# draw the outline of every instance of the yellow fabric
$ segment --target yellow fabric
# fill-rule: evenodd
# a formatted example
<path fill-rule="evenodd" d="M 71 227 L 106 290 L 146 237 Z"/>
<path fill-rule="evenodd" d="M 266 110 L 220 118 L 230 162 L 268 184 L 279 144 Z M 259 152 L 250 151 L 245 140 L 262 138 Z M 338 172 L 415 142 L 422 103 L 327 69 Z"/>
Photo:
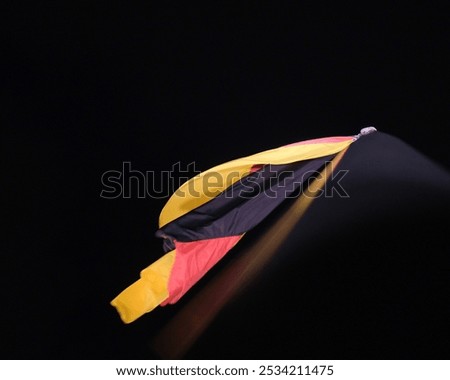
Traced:
<path fill-rule="evenodd" d="M 236 162 L 235 166 L 226 167 L 225 164 L 203 172 L 181 185 L 168 201 L 161 212 L 159 220 L 159 226 L 162 227 L 180 216 L 185 214 L 207 202 L 215 197 L 221 192 L 249 173 L 251 168 L 254 164 L 244 163 L 240 165 Z M 205 183 L 209 183 L 208 189 L 206 189 Z"/>
<path fill-rule="evenodd" d="M 249 156 L 231 161 L 214 167 L 202 173 L 186 182 L 174 193 L 166 204 L 161 212 L 159 220 L 159 226 L 162 227 L 179 217 L 204 204 L 216 196 L 237 181 L 249 173 L 252 166 L 259 164 L 272 164 L 276 165 L 317 158 L 337 153 L 349 146 L 354 140 L 350 138 L 348 140 L 339 142 L 318 143 L 287 146 L 269 150 Z"/>
<path fill-rule="evenodd" d="M 175 259 L 176 252 L 174 249 L 163 256 L 141 272 L 141 278 L 123 291 L 110 303 L 115 307 L 124 323 L 131 323 L 142 315 L 151 311 L 169 296 L 168 289 L 169 278 Z"/>

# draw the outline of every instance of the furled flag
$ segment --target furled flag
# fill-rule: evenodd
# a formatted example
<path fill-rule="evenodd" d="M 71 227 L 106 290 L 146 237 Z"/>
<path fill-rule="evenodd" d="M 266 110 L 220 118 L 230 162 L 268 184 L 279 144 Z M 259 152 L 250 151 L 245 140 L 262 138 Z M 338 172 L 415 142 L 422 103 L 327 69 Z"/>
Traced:
<path fill-rule="evenodd" d="M 321 170 L 339 153 L 343 154 L 348 147 L 361 136 L 376 131 L 374 127 L 367 127 L 355 136 L 339 136 L 302 141 L 224 163 L 199 174 L 180 186 L 167 202 L 160 215 L 157 236 L 164 239 L 164 255 L 148 267 L 141 271 L 140 279 L 121 292 L 111 303 L 117 310 L 123 322 L 130 323 L 156 307 L 175 303 L 221 259 L 242 237 L 245 233 L 257 225 L 287 198 L 297 196 L 306 186 L 309 180 Z"/>

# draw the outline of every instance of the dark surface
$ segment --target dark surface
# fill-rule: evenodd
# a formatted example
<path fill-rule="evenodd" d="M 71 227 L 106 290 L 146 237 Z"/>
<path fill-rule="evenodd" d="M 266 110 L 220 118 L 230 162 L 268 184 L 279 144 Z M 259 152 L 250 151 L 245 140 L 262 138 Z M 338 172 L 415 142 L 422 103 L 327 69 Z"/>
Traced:
<path fill-rule="evenodd" d="M 5 7 L 6 27 L 3 60 L 2 152 L 7 169 L 3 175 L 5 235 L 2 251 L 2 326 L 0 350 L 3 359 L 56 359 L 153 358 L 149 340 L 190 298 L 177 305 L 159 309 L 126 327 L 108 302 L 138 277 L 139 271 L 161 255 L 161 241 L 155 237 L 158 215 L 167 199 L 137 198 L 135 188 L 129 198 L 101 199 L 101 175 L 108 170 L 121 170 L 123 162 L 131 162 L 133 170 L 162 172 L 180 161 L 183 167 L 195 161 L 197 171 L 231 159 L 308 138 L 354 134 L 368 124 L 399 138 L 429 158 L 420 156 L 397 140 L 376 136 L 375 149 L 364 149 L 364 143 L 351 147 L 356 160 L 347 155 L 351 173 L 345 178 L 351 198 L 318 200 L 288 240 L 271 267 L 246 292 L 226 307 L 187 357 L 240 358 L 448 358 L 449 281 L 448 234 L 448 173 L 434 167 L 449 165 L 448 144 L 448 35 L 443 1 L 424 8 L 407 3 L 384 8 L 366 3 L 349 7 L 334 3 L 321 6 L 302 2 L 195 7 L 173 2 L 163 7 L 125 4 L 64 2 L 57 4 Z M 261 230 L 256 229 L 242 244 L 249 246 Z"/>
<path fill-rule="evenodd" d="M 448 214 L 450 210 L 450 176 L 401 141 L 380 132 L 363 138 L 351 146 L 339 167 L 349 171 L 341 182 L 350 198 L 335 197 L 317 199 L 266 268 L 250 286 L 225 309 L 188 355 L 193 358 L 311 358 L 357 358 L 370 359 L 447 358 L 449 354 L 447 321 L 450 314 L 450 307 L 446 300 L 450 292 L 448 242 Z M 260 225 L 248 239 L 255 241 L 266 230 Z M 276 219 L 275 215 L 263 224 L 268 225 Z M 222 342 L 212 350 L 212 342 Z"/>

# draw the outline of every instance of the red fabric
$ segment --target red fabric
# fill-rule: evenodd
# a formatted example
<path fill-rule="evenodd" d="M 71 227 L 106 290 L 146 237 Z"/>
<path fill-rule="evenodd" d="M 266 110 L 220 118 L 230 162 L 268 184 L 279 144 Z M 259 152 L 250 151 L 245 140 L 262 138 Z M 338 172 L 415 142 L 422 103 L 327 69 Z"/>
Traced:
<path fill-rule="evenodd" d="M 202 277 L 238 242 L 242 235 L 233 236 L 209 239 L 190 242 L 175 242 L 176 255 L 174 264 L 170 275 L 168 287 L 169 293 L 169 297 L 160 305 L 172 304 L 176 302 Z"/>
<path fill-rule="evenodd" d="M 257 164 L 253 165 L 250 169 L 250 173 L 254 173 L 254 172 L 258 171 L 264 167 L 264 165 L 262 164 Z"/>

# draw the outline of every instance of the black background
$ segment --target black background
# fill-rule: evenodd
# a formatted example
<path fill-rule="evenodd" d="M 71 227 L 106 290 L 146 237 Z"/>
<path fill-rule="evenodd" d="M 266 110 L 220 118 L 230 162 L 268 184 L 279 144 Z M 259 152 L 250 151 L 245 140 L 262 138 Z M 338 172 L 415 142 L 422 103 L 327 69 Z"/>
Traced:
<path fill-rule="evenodd" d="M 442 1 L 428 4 L 396 3 L 383 6 L 376 2 L 353 4 L 338 2 L 232 2 L 186 3 L 169 1 L 164 4 L 117 2 L 54 2 L 7 8 L 3 62 L 2 150 L 7 168 L 3 177 L 5 234 L 2 269 L 4 273 L 1 352 L 6 359 L 153 358 L 148 341 L 181 306 L 162 308 L 126 327 L 108 302 L 138 277 L 138 272 L 161 255 L 160 241 L 154 237 L 159 213 L 167 199 L 101 199 L 101 175 L 108 170 L 119 170 L 126 160 L 137 170 L 168 171 L 175 162 L 194 163 L 199 171 L 234 158 L 304 139 L 336 135 L 351 135 L 368 125 L 398 137 L 440 165 L 448 168 L 449 32 Z M 388 320 L 357 299 L 339 303 L 339 291 L 332 303 L 333 316 L 322 312 L 330 309 L 317 289 L 301 302 L 320 304 L 311 318 L 316 324 L 302 339 L 306 342 L 302 349 L 284 344 L 284 337 L 291 333 L 290 345 L 296 339 L 294 330 L 261 327 L 270 320 L 277 324 L 277 307 L 262 311 L 263 322 L 259 323 L 251 302 L 229 310 L 192 356 L 222 358 L 262 357 L 267 353 L 273 357 L 396 358 L 439 358 L 448 354 L 443 311 L 436 317 L 420 311 L 427 297 L 412 302 L 416 310 L 402 308 L 402 290 L 392 282 L 373 292 L 382 304 L 384 294 L 396 293 L 394 313 L 407 320 L 406 315 L 420 315 L 399 334 L 399 322 L 390 324 L 391 332 L 376 328 L 369 334 L 361 333 Z M 421 245 L 420 252 L 445 252 L 446 218 L 427 216 L 434 221 L 423 233 L 416 232 L 427 223 L 419 223 L 398 234 L 386 225 L 371 226 L 392 251 L 410 252 L 417 248 L 415 242 L 426 240 L 430 246 Z M 437 293 L 427 311 L 438 307 L 448 294 L 448 282 L 432 288 Z M 363 305 L 360 316 L 346 319 L 348 306 Z M 244 338 L 233 347 L 224 348 L 232 332 Z M 390 278 L 395 278 L 402 267 L 401 260 L 390 268 Z M 348 235 L 357 234 L 370 225 L 349 226 Z M 441 257 L 436 263 L 448 273 L 448 261 Z M 415 261 L 411 283 L 421 277 Z M 390 220 L 413 219 L 397 212 Z M 350 266 L 355 252 L 347 245 Z M 437 201 L 432 212 L 443 211 Z M 335 336 L 325 336 L 328 331 L 338 331 Z M 333 239 L 322 244 L 335 247 Z M 381 248 L 374 245 L 371 252 L 379 252 Z M 291 315 L 301 311 L 292 306 Z M 413 346 L 411 340 L 426 343 Z M 424 324 L 434 328 L 420 330 Z M 382 282 L 383 275 L 372 280 Z M 246 346 L 242 341 L 257 342 Z M 293 238 L 292 247 L 300 242 Z"/>

